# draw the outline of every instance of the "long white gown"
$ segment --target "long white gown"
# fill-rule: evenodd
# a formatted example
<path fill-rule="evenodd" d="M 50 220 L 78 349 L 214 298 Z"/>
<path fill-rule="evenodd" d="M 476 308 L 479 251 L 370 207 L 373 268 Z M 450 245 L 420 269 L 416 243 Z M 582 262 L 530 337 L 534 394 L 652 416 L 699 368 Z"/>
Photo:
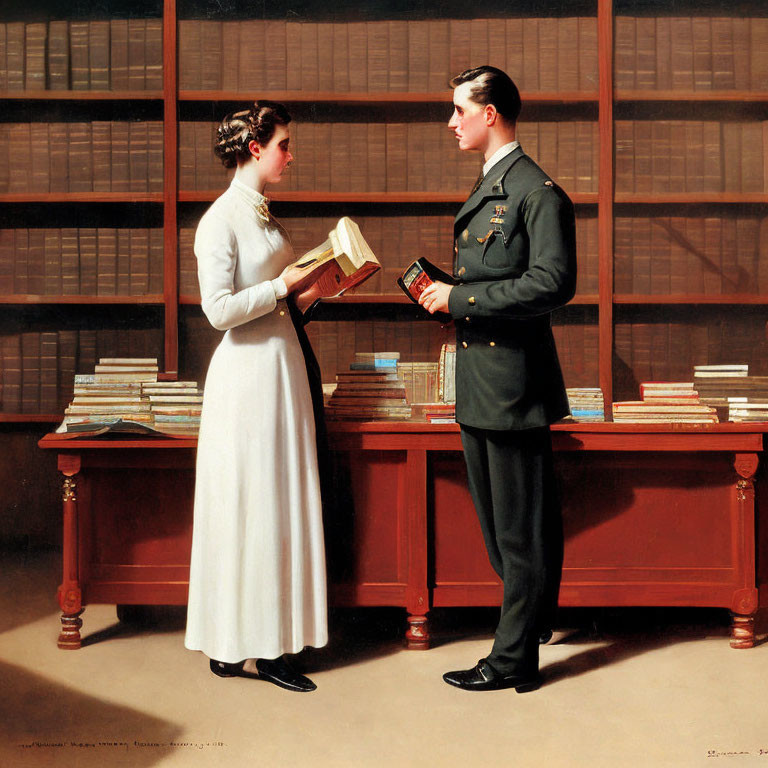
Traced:
<path fill-rule="evenodd" d="M 213 355 L 206 378 L 198 447 L 188 613 L 185 646 L 230 664 L 249 658 L 269 658 L 327 644 L 326 580 L 320 494 L 313 411 L 304 358 L 285 300 L 275 298 L 285 283 L 275 278 L 294 257 L 291 245 L 274 219 L 264 223 L 256 209 L 266 198 L 235 179 L 204 215 L 197 229 L 195 243 L 203 310 L 214 328 L 227 331 Z"/>

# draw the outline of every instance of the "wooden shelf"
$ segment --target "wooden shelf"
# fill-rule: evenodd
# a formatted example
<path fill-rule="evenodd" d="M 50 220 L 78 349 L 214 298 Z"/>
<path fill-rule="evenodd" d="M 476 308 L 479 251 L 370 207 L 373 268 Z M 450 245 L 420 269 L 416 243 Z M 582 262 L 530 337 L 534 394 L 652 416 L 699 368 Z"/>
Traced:
<path fill-rule="evenodd" d="M 713 91 L 674 91 L 628 90 L 617 90 L 614 94 L 614 101 L 630 103 L 637 102 L 650 102 L 655 103 L 664 102 L 739 103 L 768 103 L 768 92 L 760 91 Z"/>
<path fill-rule="evenodd" d="M 658 205 L 681 204 L 726 204 L 730 205 L 757 204 L 768 204 L 768 192 L 756 193 L 721 192 L 699 193 L 630 193 L 616 192 L 614 199 L 615 204 L 629 204 L 634 205 L 643 204 Z"/>
<path fill-rule="evenodd" d="M 463 204 L 467 197 L 465 192 L 448 193 L 412 192 L 405 191 L 397 192 L 331 192 L 270 190 L 269 198 L 272 202 L 311 203 L 366 203 L 377 204 L 418 203 L 454 203 Z M 180 191 L 178 195 L 179 202 L 211 202 L 223 193 L 224 189 L 219 190 Z M 597 193 L 569 193 L 570 199 L 576 204 L 597 204 L 598 198 Z"/>
<path fill-rule="evenodd" d="M 337 298 L 323 300 L 323 303 L 334 305 L 353 304 L 377 304 L 416 305 L 403 294 L 379 294 L 351 293 Z M 569 302 L 569 306 L 577 305 L 586 306 L 598 304 L 598 295 L 576 295 L 573 300 Z M 201 301 L 199 296 L 186 294 L 179 297 L 179 303 L 185 305 L 199 305 Z M 0 304 L 3 301 L 0 296 Z"/>
<path fill-rule="evenodd" d="M 74 90 L 40 90 L 38 91 L 6 91 L 0 92 L 0 100 L 31 101 L 133 101 L 141 100 L 150 101 L 162 101 L 164 92 L 158 90 L 124 91 L 96 91 Z"/>
<path fill-rule="evenodd" d="M 63 414 L 44 414 L 22 413 L 0 413 L 0 423 L 50 423 L 59 424 L 63 419 Z"/>
<path fill-rule="evenodd" d="M 196 102 L 222 102 L 226 101 L 249 102 L 255 98 L 272 100 L 292 104 L 316 103 L 362 105 L 370 106 L 380 104 L 407 103 L 452 103 L 452 93 L 447 90 L 439 92 L 389 92 L 278 91 L 263 91 L 256 94 L 252 92 L 204 90 L 180 91 L 178 95 L 179 101 Z M 598 103 L 598 96 L 596 92 L 547 92 L 521 93 L 523 104 L 563 105 L 569 104 Z"/>
<path fill-rule="evenodd" d="M 723 295 L 699 294 L 671 295 L 639 294 L 615 294 L 613 298 L 614 304 L 640 305 L 677 305 L 696 304 L 719 305 L 768 305 L 768 295 L 740 294 Z"/>
<path fill-rule="evenodd" d="M 163 295 L 129 296 L 90 296 L 76 295 L 56 296 L 25 294 L 0 296 L 0 305 L 7 304 L 33 304 L 37 305 L 52 304 L 79 305 L 104 305 L 109 304 L 113 305 L 120 304 L 128 305 L 145 304 L 163 305 Z"/>
<path fill-rule="evenodd" d="M 164 197 L 163 192 L 84 192 L 38 193 L 32 192 L 28 193 L 6 193 L 0 194 L 0 203 L 149 203 L 163 203 Z"/>

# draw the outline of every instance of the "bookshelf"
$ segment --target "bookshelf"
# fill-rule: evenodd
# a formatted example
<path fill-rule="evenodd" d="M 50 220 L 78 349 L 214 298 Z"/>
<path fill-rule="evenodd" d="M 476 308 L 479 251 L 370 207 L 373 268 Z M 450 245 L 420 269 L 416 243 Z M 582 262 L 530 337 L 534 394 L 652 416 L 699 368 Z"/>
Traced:
<path fill-rule="evenodd" d="M 167 377 L 202 378 L 219 335 L 207 328 L 199 307 L 192 242 L 195 224 L 229 180 L 209 149 L 215 124 L 228 111 L 257 97 L 287 102 L 295 120 L 292 126 L 297 159 L 282 185 L 268 192 L 298 251 L 315 245 L 342 214 L 355 217 L 385 267 L 362 291 L 324 305 L 310 331 L 326 380 L 347 364 L 356 349 L 399 348 L 404 360 L 434 357 L 451 332 L 424 318 L 395 289 L 393 278 L 417 254 L 450 268 L 452 219 L 477 174 L 477 156 L 461 156 L 444 124 L 451 111 L 446 79 L 472 63 L 489 62 L 506 68 L 522 88 L 524 111 L 519 125 L 522 146 L 566 188 L 576 205 L 580 278 L 576 299 L 554 316 L 554 328 L 568 386 L 601 385 L 608 401 L 636 396 L 636 382 L 650 374 L 688 379 L 683 365 L 732 361 L 738 349 L 756 373 L 768 373 L 764 356 L 768 271 L 760 261 L 768 244 L 768 15 L 760 1 L 683 0 L 671 11 L 661 0 L 585 0 L 546 12 L 534 1 L 485 3 L 481 18 L 457 1 L 429 15 L 401 1 L 362 7 L 348 0 L 330 7 L 315 0 L 290 5 L 275 1 L 258 18 L 245 0 L 233 0 L 225 8 L 208 0 L 110 0 L 101 4 L 99 14 L 46 1 L 32 12 L 17 0 L 6 3 L 0 18 L 0 132 L 15 126 L 61 136 L 61 125 L 98 127 L 100 140 L 86 145 L 75 129 L 79 152 L 92 148 L 91 189 L 61 188 L 60 152 L 45 163 L 11 148 L 23 145 L 24 129 L 8 136 L 6 167 L 0 158 L 0 231 L 57 230 L 104 237 L 107 254 L 78 251 L 80 270 L 90 258 L 89 288 L 74 292 L 55 289 L 67 272 L 52 262 L 47 285 L 43 247 L 43 290 L 31 291 L 15 262 L 17 249 L 0 240 L 0 303 L 9 310 L 0 335 L 67 330 L 148 332 Z M 127 179 L 97 177 L 125 124 L 138 131 L 132 146 L 129 132 Z M 146 256 L 118 242 L 121 230 L 152 233 L 154 248 Z M 16 423 L 58 419 L 57 411 L 16 412 L 3 405 L 0 420 Z M 133 279 L 132 255 L 147 278 Z M 128 254 L 128 288 L 119 254 Z"/>

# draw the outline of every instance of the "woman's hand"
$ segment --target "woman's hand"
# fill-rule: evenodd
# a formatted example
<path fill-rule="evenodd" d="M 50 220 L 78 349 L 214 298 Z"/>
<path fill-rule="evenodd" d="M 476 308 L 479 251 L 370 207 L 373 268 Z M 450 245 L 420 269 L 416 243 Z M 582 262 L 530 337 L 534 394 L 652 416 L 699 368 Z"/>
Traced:
<path fill-rule="evenodd" d="M 297 293 L 294 299 L 296 305 L 302 314 L 316 301 L 322 297 L 317 281 L 306 289 Z"/>
<path fill-rule="evenodd" d="M 300 268 L 290 265 L 281 272 L 280 276 L 285 283 L 288 294 L 298 290 L 300 291 L 303 287 L 302 283 L 307 281 L 312 271 L 305 268 Z"/>
<path fill-rule="evenodd" d="M 435 281 L 424 290 L 419 298 L 419 304 L 432 314 L 439 311 L 448 312 L 448 307 L 449 295 L 454 287 L 439 281 Z"/>

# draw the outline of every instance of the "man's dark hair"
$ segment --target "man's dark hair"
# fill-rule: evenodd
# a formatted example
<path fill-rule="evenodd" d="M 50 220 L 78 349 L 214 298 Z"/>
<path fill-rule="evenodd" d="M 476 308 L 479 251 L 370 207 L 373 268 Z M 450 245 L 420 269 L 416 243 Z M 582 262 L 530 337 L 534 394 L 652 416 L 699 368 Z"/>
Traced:
<path fill-rule="evenodd" d="M 491 104 L 496 108 L 497 113 L 509 122 L 516 123 L 521 110 L 521 100 L 518 88 L 510 77 L 500 69 L 488 65 L 484 65 L 466 70 L 452 79 L 450 85 L 453 89 L 465 82 L 471 82 L 470 98 L 474 102 L 483 106 Z"/>

